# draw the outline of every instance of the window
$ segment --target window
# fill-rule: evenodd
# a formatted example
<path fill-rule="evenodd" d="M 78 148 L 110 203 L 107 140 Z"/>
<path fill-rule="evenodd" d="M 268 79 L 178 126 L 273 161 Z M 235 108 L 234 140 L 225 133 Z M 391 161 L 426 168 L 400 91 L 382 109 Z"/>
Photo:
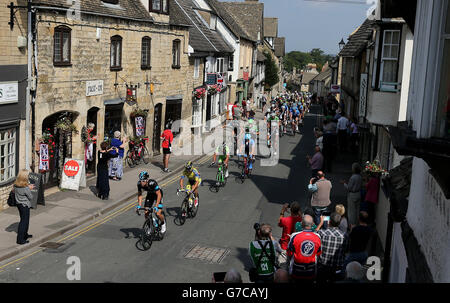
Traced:
<path fill-rule="evenodd" d="M 445 27 L 445 31 L 442 38 L 443 38 L 444 47 L 442 61 L 440 65 L 442 69 L 440 77 L 439 98 L 437 117 L 437 128 L 436 135 L 450 140 L 450 4 L 448 4 L 446 25 Z"/>
<path fill-rule="evenodd" d="M 200 59 L 196 58 L 194 61 L 194 78 L 197 79 L 199 78 L 200 70 Z"/>
<path fill-rule="evenodd" d="M 380 72 L 380 76 L 379 87 L 381 91 L 397 92 L 398 64 L 401 34 L 400 30 L 385 30 L 383 34 L 382 53 L 381 57 Z"/>
<path fill-rule="evenodd" d="M 141 59 L 141 69 L 151 69 L 151 38 L 147 37 L 143 37 L 142 40 Z"/>
<path fill-rule="evenodd" d="M 228 71 L 233 71 L 234 69 L 234 54 L 230 56 L 229 55 L 228 67 Z"/>
<path fill-rule="evenodd" d="M 216 61 L 216 72 L 219 73 L 223 74 L 224 70 L 224 58 L 217 58 Z"/>
<path fill-rule="evenodd" d="M 173 61 L 172 68 L 180 68 L 180 39 L 179 41 L 178 39 L 173 41 L 173 45 L 172 50 Z"/>
<path fill-rule="evenodd" d="M 16 175 L 16 128 L 10 128 L 12 129 L 0 130 L 0 183 L 6 182 L 10 181 L 14 179 Z"/>
<path fill-rule="evenodd" d="M 71 65 L 71 29 L 65 26 L 59 26 L 55 28 L 54 35 L 54 56 L 53 60 L 55 66 L 67 66 Z"/>
<path fill-rule="evenodd" d="M 212 30 L 216 30 L 217 16 L 212 14 L 211 13 L 210 22 L 210 29 Z"/>
<path fill-rule="evenodd" d="M 194 102 L 193 100 L 193 106 L 192 123 L 192 127 L 198 127 L 202 125 L 202 99 L 200 99 Z"/>
<path fill-rule="evenodd" d="M 111 45 L 110 58 L 111 56 L 110 65 L 110 69 L 114 71 L 122 70 L 121 65 L 121 60 L 122 56 L 121 51 L 122 53 L 122 38 L 119 36 L 113 36 L 111 39 Z"/>
<path fill-rule="evenodd" d="M 167 14 L 169 13 L 169 0 L 149 0 L 149 11 L 158 13 Z"/>

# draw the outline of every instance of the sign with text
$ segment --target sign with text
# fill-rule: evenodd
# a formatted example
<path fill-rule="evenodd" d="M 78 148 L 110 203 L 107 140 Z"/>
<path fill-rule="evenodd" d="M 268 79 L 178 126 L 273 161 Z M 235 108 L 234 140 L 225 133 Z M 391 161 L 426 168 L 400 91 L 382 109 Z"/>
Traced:
<path fill-rule="evenodd" d="M 359 112 L 359 116 L 361 117 L 365 117 L 366 114 L 367 102 L 368 76 L 368 74 L 367 73 L 363 73 L 362 75 L 361 73 L 360 90 L 360 97 Z"/>
<path fill-rule="evenodd" d="M 340 86 L 338 85 L 331 85 L 330 93 L 331 92 L 333 94 L 339 94 L 341 93 L 340 88 Z"/>
<path fill-rule="evenodd" d="M 67 189 L 74 190 L 78 191 L 80 186 L 85 187 L 86 185 L 86 179 L 84 165 L 84 161 L 75 159 L 66 158 L 64 163 L 62 176 L 61 183 L 61 188 Z"/>
<path fill-rule="evenodd" d="M 207 73 L 207 77 L 206 82 L 207 85 L 213 85 L 217 84 L 217 74 L 215 73 Z"/>
<path fill-rule="evenodd" d="M 49 153 L 48 144 L 40 144 L 39 155 L 40 159 L 39 160 L 39 170 L 42 171 L 48 171 L 49 169 Z"/>
<path fill-rule="evenodd" d="M 3 103 L 14 103 L 18 102 L 18 83 L 17 81 L 14 81 L 10 82 L 0 82 L 0 104 Z"/>
<path fill-rule="evenodd" d="M 43 181 L 42 174 L 38 173 L 30 172 L 29 175 L 29 183 L 34 185 L 34 189 L 32 191 L 31 189 L 32 196 L 31 205 L 33 209 L 36 209 L 37 205 L 38 204 L 45 205 L 44 192 Z"/>
<path fill-rule="evenodd" d="M 248 81 L 249 79 L 249 72 L 248 71 L 244 71 L 243 74 L 243 79 L 244 81 Z"/>
<path fill-rule="evenodd" d="M 103 94 L 103 80 L 96 80 L 94 81 L 86 81 L 86 96 L 90 96 L 101 95 Z"/>
<path fill-rule="evenodd" d="M 140 116 L 136 116 L 135 118 L 136 134 L 137 137 L 144 136 L 145 134 L 145 124 L 144 117 Z"/>

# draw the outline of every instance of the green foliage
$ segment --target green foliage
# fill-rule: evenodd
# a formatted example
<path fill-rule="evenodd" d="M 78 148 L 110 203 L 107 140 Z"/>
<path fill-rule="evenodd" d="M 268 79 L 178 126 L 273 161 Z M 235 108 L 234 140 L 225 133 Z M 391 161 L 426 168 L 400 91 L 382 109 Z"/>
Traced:
<path fill-rule="evenodd" d="M 272 57 L 268 52 L 264 52 L 265 58 L 266 56 L 265 65 L 265 89 L 267 90 L 271 90 L 271 88 L 279 82 L 279 78 L 278 74 L 279 72 L 278 68 L 275 63 L 275 62 Z"/>
<path fill-rule="evenodd" d="M 308 63 L 315 63 L 317 66 L 317 70 L 320 72 L 323 66 L 327 61 L 330 63 L 334 56 L 330 55 L 326 55 L 320 48 L 314 48 L 310 52 L 292 51 L 287 54 L 284 60 L 284 64 L 285 68 L 288 72 L 292 72 L 294 66 L 297 70 L 304 69 Z"/>

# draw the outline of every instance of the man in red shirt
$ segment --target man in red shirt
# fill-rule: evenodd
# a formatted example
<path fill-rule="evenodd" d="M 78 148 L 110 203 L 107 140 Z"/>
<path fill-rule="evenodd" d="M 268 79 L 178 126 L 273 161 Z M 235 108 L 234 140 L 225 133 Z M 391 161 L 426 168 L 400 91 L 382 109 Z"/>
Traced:
<path fill-rule="evenodd" d="M 164 172 L 170 172 L 168 168 L 168 164 L 172 148 L 171 145 L 173 141 L 173 134 L 171 131 L 171 124 L 172 123 L 168 122 L 165 127 L 165 129 L 161 136 L 161 139 L 163 139 L 162 144 L 163 152 L 163 156 Z"/>
<path fill-rule="evenodd" d="M 304 215 L 302 222 L 302 231 L 292 235 L 289 243 L 287 253 L 292 257 L 290 261 L 289 272 L 292 279 L 299 281 L 307 281 L 312 282 L 316 278 L 317 272 L 317 257 L 322 253 L 321 246 L 321 239 L 319 235 L 313 231 L 313 218 L 309 215 Z"/>
<path fill-rule="evenodd" d="M 287 250 L 291 234 L 295 233 L 295 227 L 296 223 L 302 221 L 302 217 L 300 208 L 300 204 L 297 202 L 293 202 L 290 206 L 290 210 L 291 214 L 288 218 L 284 216 L 286 211 L 289 207 L 289 204 L 284 204 L 281 211 L 278 223 L 278 227 L 282 227 L 282 235 L 279 241 L 282 251 L 279 255 L 279 259 L 278 260 L 280 267 L 287 270 L 288 268 L 288 260 L 286 250 Z"/>

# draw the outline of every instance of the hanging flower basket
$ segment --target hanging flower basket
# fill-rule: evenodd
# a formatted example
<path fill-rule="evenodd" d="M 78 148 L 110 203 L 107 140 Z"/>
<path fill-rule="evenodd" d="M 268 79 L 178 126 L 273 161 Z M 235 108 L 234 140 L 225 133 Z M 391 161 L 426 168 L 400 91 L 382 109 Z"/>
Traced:
<path fill-rule="evenodd" d="M 70 117 L 62 117 L 56 122 L 55 127 L 56 128 L 64 132 L 70 133 L 74 132 L 72 133 L 78 134 L 78 129 L 77 131 L 76 127 L 69 118 Z"/>
<path fill-rule="evenodd" d="M 216 84 L 216 85 L 209 86 L 208 91 L 209 94 L 212 95 L 216 94 L 220 92 L 221 92 L 221 88 Z"/>
<path fill-rule="evenodd" d="M 91 130 L 85 126 L 84 125 L 81 131 L 81 141 L 85 143 L 85 144 L 96 143 L 95 136 L 92 136 L 91 133 L 92 130 Z"/>
<path fill-rule="evenodd" d="M 193 95 L 195 98 L 196 99 L 203 99 L 201 98 L 205 97 L 206 93 L 206 89 L 204 88 L 199 88 L 193 91 Z"/>
<path fill-rule="evenodd" d="M 145 109 L 135 108 L 130 114 L 130 118 L 133 119 L 136 117 L 140 116 L 146 118 L 148 114 L 148 111 L 144 110 Z"/>
<path fill-rule="evenodd" d="M 372 162 L 367 161 L 365 167 L 365 172 L 375 174 L 383 175 L 387 175 L 388 174 L 387 170 L 386 170 L 382 168 L 380 163 L 379 160 L 375 160 Z"/>

